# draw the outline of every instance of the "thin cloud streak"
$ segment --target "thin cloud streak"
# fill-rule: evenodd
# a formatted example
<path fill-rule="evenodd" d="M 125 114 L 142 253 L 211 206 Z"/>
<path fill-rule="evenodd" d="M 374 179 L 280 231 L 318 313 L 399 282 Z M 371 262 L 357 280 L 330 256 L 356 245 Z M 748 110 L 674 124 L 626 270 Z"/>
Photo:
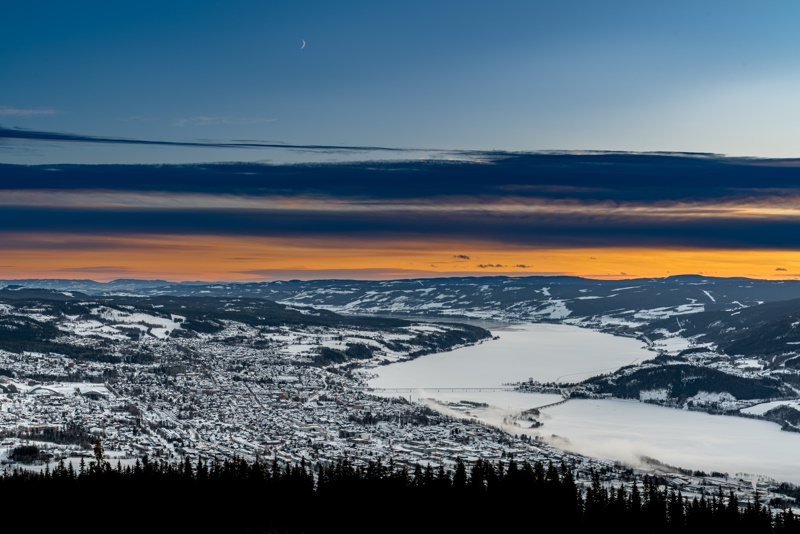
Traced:
<path fill-rule="evenodd" d="M 4 106 L 0 106 L 0 116 L 30 117 L 35 116 L 47 116 L 54 115 L 58 113 L 56 110 L 44 108 L 38 109 L 23 109 Z"/>
<path fill-rule="evenodd" d="M 315 196 L 185 193 L 170 192 L 87 190 L 41 190 L 19 189 L 5 191 L 0 200 L 0 206 L 96 209 L 110 208 L 191 210 L 195 209 L 221 210 L 225 209 L 278 211 L 283 210 L 340 213 L 357 212 L 432 213 L 493 213 L 512 216 L 537 215 L 623 217 L 633 217 L 656 220 L 714 218 L 753 219 L 800 218 L 800 190 L 778 197 L 735 199 L 731 200 L 684 202 L 621 202 L 534 198 L 446 197 L 435 199 L 373 199 Z"/>
<path fill-rule="evenodd" d="M 196 116 L 194 117 L 187 117 L 175 119 L 172 125 L 182 127 L 187 125 L 200 126 L 227 125 L 246 125 L 266 123 L 270 122 L 274 122 L 278 119 L 272 119 L 260 117 L 251 117 L 235 118 L 208 116 Z"/>
<path fill-rule="evenodd" d="M 110 137 L 94 136 L 65 133 L 39 131 L 16 128 L 7 128 L 0 126 L 0 139 L 10 139 L 26 141 L 69 142 L 85 143 L 135 145 L 210 148 L 244 148 L 314 150 L 350 151 L 363 152 L 379 151 L 384 152 L 402 152 L 406 149 L 373 146 L 308 145 L 253 142 L 202 142 L 180 141 L 165 141 Z"/>
<path fill-rule="evenodd" d="M 114 250 L 144 251 L 162 253 L 194 251 L 203 249 L 199 245 L 179 242 L 159 243 L 159 236 L 151 235 L 132 234 L 116 235 L 103 235 L 99 233 L 83 233 L 69 232 L 61 230 L 42 232 L 16 232 L 0 231 L 0 250 L 9 253 L 16 253 L 22 251 L 60 254 L 75 251 L 87 251 L 104 253 Z"/>

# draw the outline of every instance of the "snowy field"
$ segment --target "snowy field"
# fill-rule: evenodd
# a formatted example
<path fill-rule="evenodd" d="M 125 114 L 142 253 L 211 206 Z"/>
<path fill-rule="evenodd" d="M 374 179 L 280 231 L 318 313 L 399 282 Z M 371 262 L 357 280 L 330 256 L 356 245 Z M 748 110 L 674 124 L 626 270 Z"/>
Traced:
<path fill-rule="evenodd" d="M 788 406 L 798 410 L 800 410 L 800 402 L 789 400 L 783 400 L 779 401 L 774 401 L 758 404 L 741 410 L 741 412 L 754 415 L 762 415 L 770 410 L 780 406 Z"/>
<path fill-rule="evenodd" d="M 8 468 L 12 470 L 16 467 L 29 471 L 42 472 L 48 468 L 52 471 L 58 467 L 58 462 L 51 462 L 48 464 L 38 464 L 34 465 L 20 464 L 10 464 Z M 109 462 L 112 468 L 116 469 L 118 464 L 123 468 L 130 466 L 132 469 L 135 465 L 137 459 L 125 458 L 119 458 L 112 455 L 106 454 L 103 459 Z M 67 469 L 71 463 L 74 472 L 80 472 L 80 461 L 83 459 L 85 469 L 89 469 L 91 463 L 96 461 L 93 456 L 84 458 L 76 457 L 65 458 L 64 463 Z"/>

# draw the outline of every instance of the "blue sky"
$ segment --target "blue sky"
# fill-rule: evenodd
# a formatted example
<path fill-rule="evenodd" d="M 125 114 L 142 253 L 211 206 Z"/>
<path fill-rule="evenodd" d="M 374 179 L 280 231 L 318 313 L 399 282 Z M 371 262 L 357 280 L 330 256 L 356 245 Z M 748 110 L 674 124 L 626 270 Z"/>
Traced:
<path fill-rule="evenodd" d="M 800 158 L 800 3 L 716 1 L 402 2 L 45 2 L 5 2 L 0 30 L 0 279 L 35 277 L 114 279 L 120 277 L 219 280 L 343 277 L 362 278 L 504 274 L 515 276 L 565 274 L 602 278 L 665 276 L 680 273 L 786 279 L 800 277 L 800 160 L 747 158 Z M 653 152 L 696 153 L 665 156 Z"/>
<path fill-rule="evenodd" d="M 591 2 L 290 2 L 39 2 L 8 2 L 0 27 L 0 126 L 91 135 L 178 141 L 243 139 L 298 144 L 372 145 L 442 149 L 691 151 L 754 156 L 797 156 L 800 125 L 800 35 L 796 28 L 800 7 L 796 2 Z M 0 149 L 0 161 L 9 163 L 180 162 L 247 160 L 293 161 L 329 157 L 293 152 L 129 146 L 57 145 L 5 141 Z"/>

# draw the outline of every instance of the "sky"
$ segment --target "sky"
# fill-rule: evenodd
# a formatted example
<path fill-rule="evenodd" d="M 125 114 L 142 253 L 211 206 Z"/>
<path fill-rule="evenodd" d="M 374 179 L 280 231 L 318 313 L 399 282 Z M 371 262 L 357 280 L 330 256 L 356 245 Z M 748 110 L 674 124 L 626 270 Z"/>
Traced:
<path fill-rule="evenodd" d="M 0 45 L 0 278 L 164 278 L 172 280 L 260 280 L 302 278 L 383 278 L 462 275 L 572 274 L 597 278 L 651 277 L 687 273 L 784 279 L 800 274 L 796 201 L 800 193 L 800 64 L 797 2 L 678 1 L 450 2 L 195 2 L 14 2 L 3 6 Z"/>

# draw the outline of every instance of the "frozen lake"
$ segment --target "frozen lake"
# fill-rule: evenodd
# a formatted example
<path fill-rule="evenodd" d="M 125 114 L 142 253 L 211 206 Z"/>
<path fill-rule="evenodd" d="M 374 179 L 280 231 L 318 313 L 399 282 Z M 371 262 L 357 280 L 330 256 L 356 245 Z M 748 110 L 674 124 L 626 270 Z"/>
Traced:
<path fill-rule="evenodd" d="M 655 353 L 646 350 L 638 340 L 613 336 L 573 326 L 545 324 L 527 324 L 504 328 L 491 333 L 501 336 L 499 340 L 494 340 L 444 353 L 436 354 L 377 368 L 378 378 L 370 381 L 370 386 L 378 388 L 399 388 L 410 387 L 427 388 L 500 386 L 505 383 L 525 381 L 531 378 L 540 382 L 561 381 L 577 381 L 633 363 L 654 357 Z"/>
<path fill-rule="evenodd" d="M 590 456 L 619 460 L 636 466 L 641 455 L 657 459 L 667 464 L 695 470 L 728 472 L 731 476 L 740 473 L 767 475 L 780 481 L 800 483 L 800 464 L 796 460 L 800 444 L 800 434 L 781 431 L 778 425 L 770 422 L 667 408 L 630 400 L 605 399 L 601 400 L 573 399 L 564 404 L 543 410 L 541 420 L 545 424 L 539 429 L 539 434 L 558 447 Z M 553 434 L 567 439 L 551 439 Z"/>
<path fill-rule="evenodd" d="M 490 407 L 470 409 L 468 415 L 515 433 L 525 433 L 544 439 L 561 448 L 589 456 L 619 460 L 636 466 L 643 455 L 678 467 L 730 473 L 754 473 L 800 484 L 800 465 L 795 460 L 800 444 L 800 435 L 781 431 L 778 425 L 769 422 L 671 409 L 634 401 L 573 399 L 564 404 L 543 410 L 540 420 L 545 425 L 538 429 L 524 429 L 504 424 L 505 419 L 529 408 L 543 406 L 559 399 L 558 395 L 527 394 L 510 391 L 444 391 L 437 388 L 489 387 L 530 378 L 539 381 L 576 381 L 653 357 L 654 353 L 646 350 L 640 342 L 567 325 L 529 324 L 493 331 L 500 339 L 461 349 L 377 368 L 378 377 L 370 381 L 371 386 L 381 388 L 419 388 L 411 393 L 412 399 L 431 398 L 441 402 L 473 401 L 487 403 Z M 432 404 L 439 411 L 452 412 L 441 405 Z M 410 394 L 386 392 L 391 396 Z M 466 416 L 462 411 L 451 415 Z"/>
<path fill-rule="evenodd" d="M 634 339 L 612 336 L 573 326 L 546 324 L 527 324 L 505 327 L 491 332 L 501 339 L 479 344 L 374 369 L 379 376 L 369 381 L 370 386 L 377 388 L 415 388 L 409 392 L 386 392 L 387 397 L 402 395 L 411 399 L 432 398 L 442 402 L 456 402 L 464 400 L 490 404 L 489 408 L 471 410 L 469 415 L 501 427 L 506 417 L 533 407 L 543 406 L 561 400 L 560 394 L 527 394 L 514 391 L 448 391 L 444 388 L 485 388 L 532 379 L 542 382 L 559 381 L 577 381 L 633 363 L 654 357 L 654 353 L 646 350 L 640 342 Z M 432 406 L 441 411 L 449 411 L 441 406 Z M 462 416 L 466 414 L 452 412 L 451 415 Z"/>

